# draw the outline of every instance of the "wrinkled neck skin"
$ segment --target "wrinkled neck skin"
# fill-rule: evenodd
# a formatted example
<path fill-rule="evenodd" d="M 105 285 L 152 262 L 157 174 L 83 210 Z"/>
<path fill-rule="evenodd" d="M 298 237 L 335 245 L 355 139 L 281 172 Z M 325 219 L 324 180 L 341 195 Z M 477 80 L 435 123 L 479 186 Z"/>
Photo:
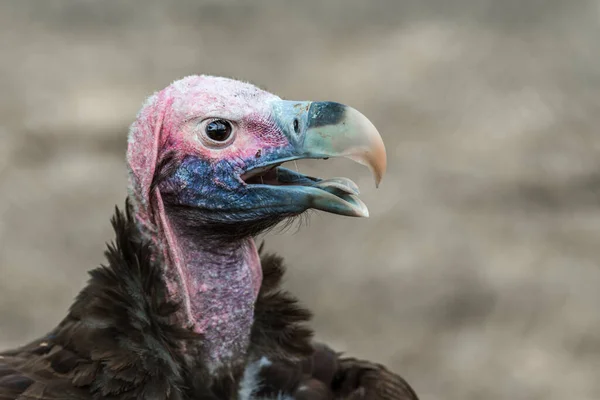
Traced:
<path fill-rule="evenodd" d="M 164 252 L 169 264 L 165 271 L 166 282 L 171 296 L 183 302 L 187 321 L 191 321 L 192 328 L 195 332 L 203 335 L 205 362 L 211 372 L 244 360 L 249 343 L 251 330 L 254 318 L 254 307 L 262 280 L 262 274 L 259 256 L 253 239 L 249 237 L 227 240 L 226 238 L 200 234 L 182 218 L 165 211 L 159 232 Z"/>

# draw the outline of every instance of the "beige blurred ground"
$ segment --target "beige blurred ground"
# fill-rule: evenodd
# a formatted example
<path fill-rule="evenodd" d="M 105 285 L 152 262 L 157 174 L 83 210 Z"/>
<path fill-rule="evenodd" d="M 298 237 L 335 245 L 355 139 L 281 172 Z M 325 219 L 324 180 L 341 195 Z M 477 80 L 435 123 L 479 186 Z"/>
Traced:
<path fill-rule="evenodd" d="M 287 1 L 100 1 L 4 0 L 0 4 L 0 347 L 14 346 L 49 330 L 61 317 L 86 279 L 86 271 L 101 263 L 104 243 L 112 238 L 109 221 L 114 205 L 124 203 L 126 179 L 124 161 L 126 130 L 145 96 L 192 72 L 226 75 L 253 81 L 286 98 L 342 101 L 364 111 L 380 129 L 388 147 L 389 173 L 379 190 L 374 190 L 367 171 L 342 160 L 301 164 L 302 171 L 329 176 L 348 174 L 360 184 L 373 216 L 365 221 L 315 213 L 309 227 L 268 238 L 268 247 L 286 256 L 291 268 L 287 285 L 315 310 L 319 337 L 352 354 L 387 363 L 407 377 L 424 399 L 569 399 L 600 399 L 600 4 L 596 1 L 537 0 Z"/>

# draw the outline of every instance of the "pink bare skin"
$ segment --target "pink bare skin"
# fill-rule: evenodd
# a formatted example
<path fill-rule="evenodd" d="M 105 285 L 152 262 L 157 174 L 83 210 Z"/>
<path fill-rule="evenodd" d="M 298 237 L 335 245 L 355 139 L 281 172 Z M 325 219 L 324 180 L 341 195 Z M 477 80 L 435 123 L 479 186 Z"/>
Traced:
<path fill-rule="evenodd" d="M 176 323 L 186 326 L 205 337 L 205 354 L 209 368 L 216 369 L 243 358 L 248 346 L 254 315 L 254 306 L 262 279 L 260 261 L 252 235 L 288 217 L 298 215 L 310 207 L 344 215 L 367 216 L 366 206 L 358 199 L 356 185 L 344 178 L 321 182 L 316 178 L 306 177 L 278 167 L 284 161 L 301 158 L 325 158 L 342 154 L 371 167 L 378 181 L 385 170 L 385 149 L 377 131 L 364 116 L 351 108 L 334 103 L 287 102 L 248 83 L 208 76 L 191 76 L 175 82 L 147 100 L 130 129 L 127 154 L 130 173 L 130 196 L 133 200 L 138 224 L 143 232 L 153 243 L 166 265 L 164 275 L 170 296 L 184 305 Z M 206 135 L 207 125 L 219 120 L 231 128 L 231 135 L 217 142 Z M 254 172 L 264 170 L 265 180 L 258 181 Z M 247 176 L 254 176 L 253 185 L 245 180 Z"/>

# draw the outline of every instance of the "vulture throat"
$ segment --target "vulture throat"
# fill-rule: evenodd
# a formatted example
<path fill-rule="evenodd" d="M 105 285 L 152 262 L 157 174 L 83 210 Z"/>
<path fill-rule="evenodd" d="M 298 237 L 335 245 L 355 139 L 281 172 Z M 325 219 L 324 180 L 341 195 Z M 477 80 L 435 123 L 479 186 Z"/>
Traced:
<path fill-rule="evenodd" d="M 382 139 L 370 121 L 351 107 L 331 102 L 286 101 L 253 85 L 229 79 L 209 76 L 191 76 L 175 82 L 147 100 L 130 129 L 127 154 L 131 193 L 138 227 L 158 250 L 156 257 L 162 258 L 169 297 L 183 305 L 174 322 L 204 336 L 205 360 L 210 369 L 216 369 L 244 359 L 254 318 L 254 306 L 262 279 L 260 262 L 253 237 L 262 231 L 309 209 L 316 209 L 342 215 L 368 217 L 367 208 L 359 198 L 357 186 L 347 178 L 322 179 L 308 176 L 281 166 L 285 162 L 308 158 L 322 159 L 343 156 L 368 166 L 372 170 L 377 185 L 386 169 L 386 155 Z"/>

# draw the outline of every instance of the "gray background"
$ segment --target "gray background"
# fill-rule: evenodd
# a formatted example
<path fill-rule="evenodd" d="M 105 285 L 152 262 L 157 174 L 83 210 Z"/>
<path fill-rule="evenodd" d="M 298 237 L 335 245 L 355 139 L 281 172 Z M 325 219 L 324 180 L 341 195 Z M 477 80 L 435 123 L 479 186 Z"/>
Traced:
<path fill-rule="evenodd" d="M 122 205 L 127 190 L 124 157 L 126 132 L 145 96 L 190 73 L 208 73 L 249 79 L 288 99 L 337 100 L 361 109 L 378 126 L 387 145 L 390 171 L 376 191 L 367 170 L 344 160 L 302 162 L 301 171 L 325 176 L 348 175 L 360 184 L 372 216 L 362 220 L 315 213 L 308 226 L 267 237 L 267 247 L 287 257 L 290 267 L 287 286 L 315 311 L 318 337 L 349 353 L 387 363 L 411 382 L 424 399 L 600 399 L 600 390 L 600 54 L 600 4 L 596 1 L 539 0 L 285 1 L 37 1 L 15 0 L 0 3 L 0 347 L 13 346 L 38 336 L 57 323 L 86 279 L 86 271 L 101 263 L 104 243 L 112 238 L 109 220 L 115 204 Z"/>

